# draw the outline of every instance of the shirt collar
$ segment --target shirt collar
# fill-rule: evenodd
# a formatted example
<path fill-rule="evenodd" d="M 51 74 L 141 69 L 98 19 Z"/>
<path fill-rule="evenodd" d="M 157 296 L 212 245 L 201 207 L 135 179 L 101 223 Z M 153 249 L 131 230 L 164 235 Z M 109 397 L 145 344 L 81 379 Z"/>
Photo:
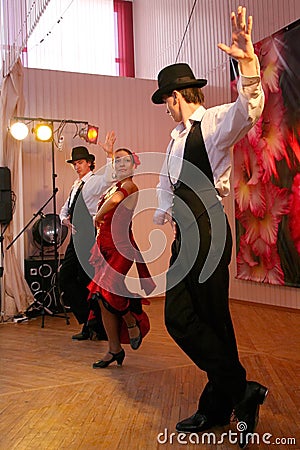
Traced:
<path fill-rule="evenodd" d="M 83 181 L 84 183 L 93 175 L 95 174 L 91 171 L 90 171 L 85 175 L 81 178 L 82 179 L 77 178 L 74 183 L 74 187 L 79 186 Z"/>
<path fill-rule="evenodd" d="M 83 177 L 82 177 L 81 181 L 86 182 L 90 177 L 94 175 L 92 171 L 90 171 Z"/>
<path fill-rule="evenodd" d="M 172 139 L 176 139 L 177 137 L 182 136 L 189 132 L 192 125 L 194 121 L 201 121 L 206 110 L 204 106 L 200 105 L 193 113 L 189 118 L 185 126 L 183 122 L 181 122 L 172 130 L 171 135 Z"/>

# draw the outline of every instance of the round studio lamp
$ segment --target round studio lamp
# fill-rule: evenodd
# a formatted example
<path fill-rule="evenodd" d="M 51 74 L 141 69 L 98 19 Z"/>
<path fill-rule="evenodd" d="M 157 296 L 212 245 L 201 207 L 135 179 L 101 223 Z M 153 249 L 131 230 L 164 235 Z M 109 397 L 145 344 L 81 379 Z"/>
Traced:
<path fill-rule="evenodd" d="M 19 141 L 23 140 L 27 137 L 28 133 L 28 128 L 26 124 L 22 122 L 15 122 L 10 126 L 9 130 L 14 139 L 19 140 Z"/>
<path fill-rule="evenodd" d="M 80 130 L 78 134 L 80 138 L 81 138 L 87 142 L 93 144 L 97 144 L 98 137 L 99 131 L 99 127 L 98 127 L 91 125 L 88 124 L 88 125 Z"/>
<path fill-rule="evenodd" d="M 45 123 L 41 123 L 39 124 L 38 124 L 34 127 L 33 132 L 37 141 L 48 142 L 52 140 L 53 136 L 53 128 L 51 124 Z"/>
<path fill-rule="evenodd" d="M 54 247 L 55 243 L 55 233 L 56 231 L 57 243 L 57 247 L 61 246 L 67 236 L 68 232 L 68 228 L 64 225 L 62 225 L 60 219 L 58 215 L 50 214 L 46 214 L 39 219 L 35 222 L 32 228 L 32 233 L 33 239 L 35 243 L 38 247 Z"/>

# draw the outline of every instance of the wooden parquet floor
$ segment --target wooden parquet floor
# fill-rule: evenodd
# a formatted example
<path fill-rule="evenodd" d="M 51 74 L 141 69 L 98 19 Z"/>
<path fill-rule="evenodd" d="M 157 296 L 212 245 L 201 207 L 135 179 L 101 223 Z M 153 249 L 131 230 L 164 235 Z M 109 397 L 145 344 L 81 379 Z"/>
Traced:
<path fill-rule="evenodd" d="M 212 438 L 197 442 L 195 435 L 179 439 L 177 433 L 173 435 L 176 422 L 192 414 L 196 409 L 199 395 L 206 382 L 205 374 L 195 367 L 168 335 L 163 324 L 163 300 L 152 300 L 151 306 L 146 307 L 151 321 L 151 330 L 139 350 L 135 352 L 125 345 L 126 357 L 122 368 L 113 365 L 105 369 L 92 369 L 91 364 L 106 351 L 106 341 L 72 341 L 71 335 L 80 330 L 71 314 L 71 323 L 67 326 L 64 319 L 46 316 L 45 327 L 41 329 L 41 316 L 22 323 L 0 323 L 0 365 L 1 373 L 0 396 L 0 450 L 105 450 L 126 449 L 141 450 L 194 448 L 227 450 L 240 448 L 234 442 L 234 434 L 229 438 L 229 432 L 236 433 L 236 424 L 214 430 L 214 438 L 220 442 L 215 444 Z M 232 301 L 231 307 L 241 359 L 247 370 L 249 379 L 258 380 L 270 389 L 266 403 L 262 406 L 257 431 L 260 440 L 250 446 L 254 449 L 300 449 L 300 402 L 299 398 L 300 338 L 300 312 Z M 222 432 L 227 434 L 221 443 Z"/>

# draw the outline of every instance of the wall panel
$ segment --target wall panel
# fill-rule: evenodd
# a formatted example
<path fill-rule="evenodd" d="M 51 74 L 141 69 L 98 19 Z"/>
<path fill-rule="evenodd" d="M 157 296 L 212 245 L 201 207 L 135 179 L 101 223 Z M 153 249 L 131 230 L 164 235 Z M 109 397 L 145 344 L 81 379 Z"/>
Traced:
<path fill-rule="evenodd" d="M 117 137 L 116 147 L 125 146 L 144 156 L 135 179 L 141 190 L 146 192 L 149 197 L 140 196 L 144 203 L 139 207 L 147 210 L 138 214 L 134 224 L 137 241 L 144 252 L 152 246 L 162 256 L 156 257 L 156 253 L 152 254 L 149 266 L 152 274 L 157 276 L 168 267 L 172 234 L 170 227 L 156 227 L 152 222 L 153 210 L 148 208 L 147 202 L 156 203 L 155 189 L 169 135 L 168 131 L 173 127 L 164 109 L 152 104 L 150 98 L 156 87 L 156 82 L 149 80 L 143 80 L 33 69 L 25 69 L 24 83 L 26 104 L 25 117 L 85 121 L 100 127 L 100 140 L 104 142 L 107 130 L 115 130 Z M 32 133 L 23 143 L 24 197 L 25 223 L 31 219 L 52 194 L 52 143 L 35 142 Z M 101 168 L 106 162 L 105 154 L 99 146 L 91 145 L 74 136 L 77 128 L 69 123 L 64 130 L 64 147 L 60 150 L 54 147 L 57 196 L 57 213 L 69 194 L 70 188 L 76 176 L 71 165 L 65 162 L 70 156 L 71 148 L 77 145 L 86 145 L 91 153 L 96 154 L 96 169 Z M 40 254 L 32 239 L 32 226 L 26 230 L 26 241 L 25 258 Z M 153 242 L 149 242 L 149 235 L 158 228 L 166 234 L 168 242 L 163 252 L 160 237 L 152 234 Z M 165 287 L 161 280 L 165 281 L 165 275 L 158 279 L 160 291 L 156 290 L 154 294 L 159 295 Z M 52 200 L 44 209 L 44 213 L 54 213 Z M 145 155 L 150 152 L 151 161 L 146 162 Z M 66 242 L 59 252 L 64 252 Z"/>
<path fill-rule="evenodd" d="M 217 46 L 218 42 L 230 43 L 230 11 L 236 9 L 240 2 L 236 0 L 198 0 L 193 15 L 178 62 L 188 62 L 193 69 L 196 77 L 203 77 L 208 79 L 208 84 L 204 89 L 207 107 L 230 101 L 229 58 L 219 50 Z M 151 0 L 135 0 L 133 4 L 135 33 L 136 75 L 142 78 L 156 79 L 158 71 L 166 65 L 174 63 L 189 15 L 193 5 L 194 0 Z M 245 0 L 241 3 L 247 7 L 248 13 L 253 15 L 253 41 L 257 42 L 291 23 L 300 17 L 300 0 Z M 295 288 L 264 285 L 235 279 L 235 249 L 234 247 L 231 269 L 231 279 L 230 294 L 232 298 L 280 306 L 287 306 L 293 308 L 300 308 L 300 290 Z M 234 217 L 233 198 L 229 196 L 225 203 L 231 225 L 234 231 Z"/>
<path fill-rule="evenodd" d="M 196 76 L 208 78 L 209 83 L 205 89 L 207 104 L 211 106 L 221 102 L 226 102 L 230 100 L 229 82 L 229 65 L 227 56 L 216 47 L 219 42 L 230 43 L 230 13 L 240 4 L 239 0 L 198 0 L 177 62 L 188 62 L 193 69 Z M 185 29 L 194 1 L 190 0 L 135 0 L 133 4 L 135 45 L 135 65 L 137 77 L 155 79 L 160 69 L 166 65 L 174 63 L 184 34 Z M 288 0 L 284 2 L 280 0 L 245 0 L 242 2 L 247 8 L 248 13 L 253 15 L 254 24 L 253 29 L 253 41 L 256 42 L 273 33 L 296 20 L 300 17 L 300 0 Z"/>
<path fill-rule="evenodd" d="M 194 0 L 135 0 L 133 4 L 135 30 L 136 74 L 139 79 L 123 79 L 111 77 L 29 69 L 25 70 L 26 115 L 66 119 L 85 120 L 100 126 L 102 141 L 107 130 L 115 129 L 118 136 L 117 146 L 126 146 L 140 152 L 164 152 L 173 123 L 165 114 L 165 108 L 150 104 L 150 96 L 156 88 L 155 80 L 159 70 L 166 65 L 174 63 Z M 230 0 L 199 0 L 178 60 L 190 63 L 197 77 L 207 77 L 209 82 L 205 92 L 207 106 L 229 101 L 230 95 L 228 58 L 216 47 L 219 41 L 229 42 L 230 24 L 229 17 L 231 9 L 235 9 L 239 2 Z M 49 144 L 38 144 L 31 139 L 23 145 L 24 167 L 25 221 L 29 219 L 51 193 L 51 149 Z M 284 3 L 280 0 L 245 0 L 244 3 L 254 17 L 253 41 L 257 41 L 300 18 L 300 0 L 289 0 Z M 279 306 L 300 308 L 300 289 L 257 284 L 235 279 L 235 248 L 231 268 L 230 296 L 234 298 Z M 79 138 L 73 139 L 74 130 L 66 130 L 63 151 L 55 151 L 58 192 L 57 201 L 58 208 L 67 196 L 74 177 L 72 170 L 65 162 L 69 155 L 72 145 L 77 145 Z M 138 179 L 141 187 L 154 186 L 158 180 L 156 174 Z M 233 229 L 234 225 L 233 199 L 229 197 L 224 203 Z M 168 254 L 167 249 L 163 258 L 153 264 L 153 271 L 166 269 Z M 137 221 L 136 234 L 146 248 L 148 244 L 143 231 L 143 224 Z M 106 161 L 100 149 L 90 148 L 97 156 L 98 167 Z M 32 250 L 28 235 L 26 257 Z"/>

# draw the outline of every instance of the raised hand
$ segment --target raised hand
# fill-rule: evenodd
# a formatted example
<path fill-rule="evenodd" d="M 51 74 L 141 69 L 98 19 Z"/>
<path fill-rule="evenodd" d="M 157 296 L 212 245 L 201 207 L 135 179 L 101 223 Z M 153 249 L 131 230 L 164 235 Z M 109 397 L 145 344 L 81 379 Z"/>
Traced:
<path fill-rule="evenodd" d="M 246 25 L 246 7 L 238 6 L 237 15 L 233 12 L 231 13 L 232 39 L 231 46 L 228 46 L 222 43 L 218 43 L 218 47 L 232 57 L 239 61 L 242 72 L 246 75 L 252 75 L 256 74 L 256 61 L 252 40 L 251 36 L 252 28 L 252 16 L 249 16 Z M 255 73 L 251 73 L 253 68 Z"/>
<path fill-rule="evenodd" d="M 108 157 L 112 157 L 113 152 L 113 148 L 116 141 L 116 136 L 114 131 L 111 131 L 106 134 L 106 138 L 104 143 L 99 142 L 98 145 L 106 152 Z"/>

